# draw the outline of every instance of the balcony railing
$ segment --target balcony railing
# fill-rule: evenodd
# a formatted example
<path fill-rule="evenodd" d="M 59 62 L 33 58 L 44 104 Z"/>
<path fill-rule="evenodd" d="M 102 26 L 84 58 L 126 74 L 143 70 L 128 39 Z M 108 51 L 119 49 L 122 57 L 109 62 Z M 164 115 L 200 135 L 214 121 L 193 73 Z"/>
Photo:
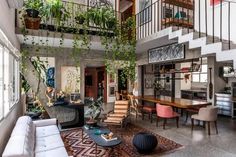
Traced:
<path fill-rule="evenodd" d="M 78 24 L 80 23 L 76 20 L 76 16 L 80 13 L 83 13 L 87 11 L 92 8 L 92 7 L 82 4 L 72 2 L 64 1 L 63 2 L 63 6 L 66 11 L 67 11 L 69 16 L 66 17 L 65 20 L 60 20 L 58 23 L 58 21 L 52 14 L 50 17 L 44 18 L 46 17 L 41 17 L 40 28 L 38 29 L 45 30 L 59 32 L 72 33 L 76 33 L 74 32 L 81 33 L 84 29 L 82 25 L 84 24 Z M 100 35 L 101 30 L 106 31 L 112 33 L 112 29 L 102 27 L 91 22 L 86 22 L 86 26 L 88 30 L 88 33 L 94 35 Z M 16 14 L 16 27 L 19 28 L 23 28 L 24 26 L 24 17 L 22 17 L 22 13 L 19 13 L 19 10 Z M 117 21 L 121 22 L 121 13 L 118 12 L 114 10 L 114 16 L 119 20 Z"/>
<path fill-rule="evenodd" d="M 143 10 L 139 12 L 136 16 L 137 30 L 137 39 L 141 39 L 149 36 L 150 35 L 154 34 L 166 28 L 172 26 L 176 28 L 174 29 L 183 29 L 181 28 L 187 29 L 188 32 L 192 31 L 194 26 L 194 4 L 195 3 L 186 1 L 180 0 L 157 0 L 149 6 Z"/>
<path fill-rule="evenodd" d="M 236 8 L 236 3 L 232 1 L 224 0 L 194 0 L 190 1 L 186 0 L 156 0 L 156 1 L 137 14 L 136 15 L 136 32 L 137 40 L 145 38 L 158 32 L 168 27 L 173 27 L 174 30 L 184 29 L 186 33 L 193 32 L 197 32 L 199 38 L 205 36 L 211 38 L 211 42 L 214 43 L 220 41 L 228 44 L 228 49 L 232 49 L 231 48 L 232 41 L 236 42 L 236 37 L 232 39 L 233 35 L 232 28 L 236 28 L 236 22 L 234 25 L 232 15 L 233 13 L 232 8 Z"/>

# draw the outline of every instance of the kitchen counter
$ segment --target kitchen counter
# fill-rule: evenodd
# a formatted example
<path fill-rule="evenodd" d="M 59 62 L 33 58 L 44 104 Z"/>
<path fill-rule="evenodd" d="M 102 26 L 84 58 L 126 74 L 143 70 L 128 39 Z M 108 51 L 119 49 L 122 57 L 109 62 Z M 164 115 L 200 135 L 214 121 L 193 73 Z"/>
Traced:
<path fill-rule="evenodd" d="M 184 89 L 186 90 L 181 90 L 181 98 L 195 100 L 206 100 L 207 98 L 207 90 L 199 89 Z"/>

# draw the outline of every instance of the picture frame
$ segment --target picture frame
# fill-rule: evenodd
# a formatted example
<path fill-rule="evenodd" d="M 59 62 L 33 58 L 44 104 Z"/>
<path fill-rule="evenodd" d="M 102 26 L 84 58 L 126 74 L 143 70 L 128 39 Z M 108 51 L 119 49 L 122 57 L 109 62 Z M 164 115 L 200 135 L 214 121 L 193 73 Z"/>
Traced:
<path fill-rule="evenodd" d="M 114 97 L 115 95 L 115 86 L 109 86 L 109 95 L 110 97 Z"/>
<path fill-rule="evenodd" d="M 153 78 L 151 77 L 146 77 L 145 80 L 145 87 L 146 89 L 153 88 Z"/>

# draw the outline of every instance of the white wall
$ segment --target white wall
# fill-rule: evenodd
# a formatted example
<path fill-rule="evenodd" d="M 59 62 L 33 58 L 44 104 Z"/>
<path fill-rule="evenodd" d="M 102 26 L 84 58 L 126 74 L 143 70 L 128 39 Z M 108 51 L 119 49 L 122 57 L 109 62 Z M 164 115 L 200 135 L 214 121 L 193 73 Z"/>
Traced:
<path fill-rule="evenodd" d="M 14 9 L 9 9 L 8 5 L 6 1 L 7 0 L 1 0 L 0 3 L 0 11 L 1 9 L 0 18 L 0 28 L 5 34 L 14 46 L 19 49 L 20 47 L 20 45 L 16 37 L 15 32 L 15 18 Z M 0 136 L 0 153 L 1 155 L 3 151 L 10 135 L 13 127 L 18 116 L 22 115 L 22 106 L 20 102 L 17 104 L 15 104 L 15 105 L 7 116 L 1 121 L 0 122 L 0 131 L 1 129 Z"/>
<path fill-rule="evenodd" d="M 205 2 L 203 1 L 201 1 L 200 8 L 201 15 L 200 16 L 201 20 L 200 22 L 200 26 L 201 32 L 205 33 L 206 31 L 206 17 L 207 17 L 207 30 L 209 35 L 213 35 L 213 8 L 214 7 L 210 6 L 210 1 L 208 0 L 207 3 L 207 16 L 206 16 L 205 7 Z M 222 35 L 223 39 L 228 40 L 228 20 L 228 6 L 229 6 L 227 2 L 223 2 L 222 7 Z M 231 20 L 230 28 L 231 26 L 231 36 L 230 34 L 231 41 L 236 42 L 236 24 L 235 20 L 236 10 L 236 3 L 231 3 L 230 22 Z M 215 20 L 214 25 L 215 27 L 214 34 L 216 37 L 220 37 L 220 5 L 215 5 L 215 9 L 214 20 Z M 199 2 L 197 1 L 195 1 L 195 24 L 194 26 L 197 31 L 199 31 Z"/>

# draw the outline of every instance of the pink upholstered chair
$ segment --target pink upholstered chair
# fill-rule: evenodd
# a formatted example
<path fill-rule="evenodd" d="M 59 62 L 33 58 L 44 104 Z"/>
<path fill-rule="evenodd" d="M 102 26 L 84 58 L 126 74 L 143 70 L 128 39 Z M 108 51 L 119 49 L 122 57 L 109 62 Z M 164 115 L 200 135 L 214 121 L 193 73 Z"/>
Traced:
<path fill-rule="evenodd" d="M 210 135 L 210 122 L 214 122 L 215 124 L 216 132 L 218 135 L 217 122 L 218 108 L 213 106 L 210 106 L 206 107 L 200 108 L 199 113 L 191 116 L 192 125 L 192 129 L 193 131 L 194 124 L 194 120 L 204 121 L 202 122 L 204 122 L 204 126 L 205 126 L 205 122 L 209 123 L 208 124 L 208 135 Z"/>
<path fill-rule="evenodd" d="M 159 118 L 160 118 L 164 119 L 163 128 L 164 130 L 165 128 L 165 126 L 167 122 L 167 118 L 168 119 L 176 118 L 176 124 L 178 129 L 179 125 L 179 114 L 178 114 L 175 112 L 173 110 L 171 106 L 167 106 L 158 104 L 156 104 L 157 120 L 156 124 L 158 127 L 158 122 Z"/>

